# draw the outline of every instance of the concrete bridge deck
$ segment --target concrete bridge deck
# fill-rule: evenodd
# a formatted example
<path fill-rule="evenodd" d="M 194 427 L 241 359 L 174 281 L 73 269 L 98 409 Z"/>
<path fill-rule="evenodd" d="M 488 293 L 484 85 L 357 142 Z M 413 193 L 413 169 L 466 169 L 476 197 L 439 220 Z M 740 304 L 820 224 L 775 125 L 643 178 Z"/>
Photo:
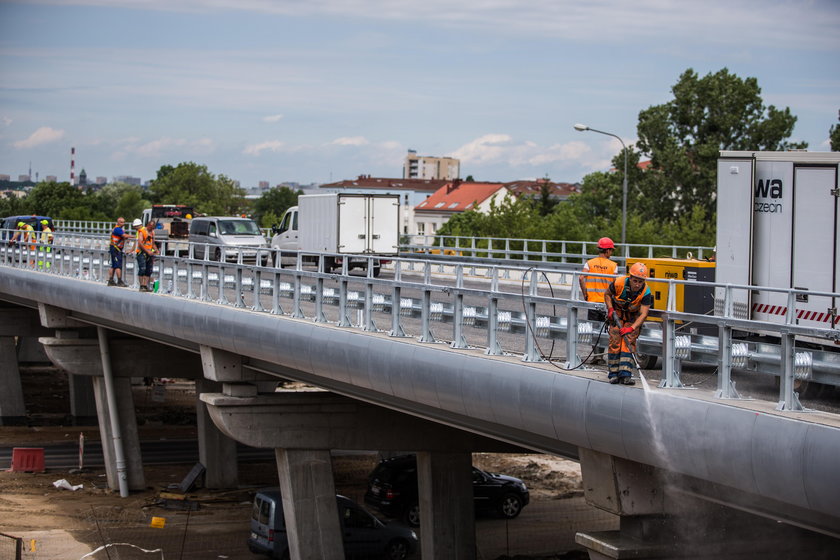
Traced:
<path fill-rule="evenodd" d="M 823 535 L 834 545 L 840 537 L 840 488 L 834 475 L 840 458 L 840 419 L 836 414 L 780 411 L 770 402 L 715 399 L 713 394 L 609 385 L 597 373 L 561 371 L 552 365 L 399 337 L 177 297 L 112 289 L 99 283 L 0 266 L 0 299 L 13 305 L 9 313 L 38 309 L 41 325 L 30 325 L 28 333 L 47 327 L 53 335 L 42 338 L 53 360 L 73 373 L 91 375 L 95 385 L 105 376 L 100 354 L 103 330 L 111 341 L 110 357 L 125 380 L 156 358 L 140 341 L 153 341 L 159 359 L 180 360 L 185 376 L 198 379 L 208 416 L 221 431 L 204 430 L 205 455 L 222 482 L 236 476 L 224 467 L 232 449 L 225 436 L 256 446 L 275 448 L 285 506 L 298 512 L 291 528 L 300 532 L 298 550 L 313 549 L 333 558 L 338 536 L 318 498 L 332 494 L 331 473 L 322 466 L 330 448 L 413 449 L 419 452 L 424 558 L 470 558 L 475 546 L 450 534 L 471 534 L 470 498 L 452 490 L 463 486 L 470 451 L 523 448 L 580 459 L 589 502 L 623 516 L 620 536 L 580 537 L 596 557 L 615 557 L 613 550 L 644 549 L 639 543 L 661 543 L 676 520 L 707 514 L 719 517 L 718 507 L 724 507 L 737 525 L 741 511 L 803 529 L 824 547 Z M 303 381 L 326 390 L 302 398 L 272 391 L 279 378 Z M 107 416 L 103 386 L 96 391 L 100 423 Z M 99 336 L 87 338 L 90 327 L 100 327 Z M 305 528 L 322 525 L 319 537 Z M 2 337 L 25 335 L 4 329 Z M 689 513 L 681 507 L 687 500 L 693 505 Z"/>

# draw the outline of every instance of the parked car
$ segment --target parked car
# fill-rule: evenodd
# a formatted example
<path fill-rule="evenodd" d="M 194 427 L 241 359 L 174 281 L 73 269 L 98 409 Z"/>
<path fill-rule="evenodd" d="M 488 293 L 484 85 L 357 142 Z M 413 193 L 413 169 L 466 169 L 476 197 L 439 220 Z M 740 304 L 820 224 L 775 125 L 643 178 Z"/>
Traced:
<path fill-rule="evenodd" d="M 419 526 L 419 509 L 416 455 L 404 455 L 381 461 L 369 476 L 367 491 L 364 498 L 365 503 L 375 508 L 388 517 L 398 518 L 415 527 Z M 494 514 L 507 519 L 513 519 L 519 515 L 523 507 L 529 503 L 529 492 L 523 481 L 515 477 L 487 472 L 472 466 L 472 482 L 476 512 Z"/>
<path fill-rule="evenodd" d="M 193 217 L 189 229 L 189 243 L 196 244 L 193 250 L 195 258 L 207 258 L 218 261 L 227 261 L 236 262 L 239 251 L 243 252 L 243 262 L 255 262 L 258 252 L 263 265 L 267 262 L 270 256 L 267 242 L 256 223 L 249 218 L 233 217 L 211 217 Z"/>
<path fill-rule="evenodd" d="M 382 558 L 389 560 L 403 560 L 413 553 L 417 546 L 417 537 L 415 532 L 409 528 L 395 524 L 385 524 L 348 498 L 340 495 L 336 495 L 346 557 L 359 559 Z M 280 492 L 278 488 L 267 488 L 258 491 L 254 498 L 251 521 L 251 529 L 248 546 L 252 553 L 265 554 L 273 558 L 287 560 L 290 556 Z"/>
<path fill-rule="evenodd" d="M 16 230 L 19 222 L 24 222 L 32 226 L 36 232 L 40 232 L 42 228 L 41 220 L 48 220 L 50 228 L 55 231 L 52 218 L 45 216 L 23 215 L 18 216 L 11 216 L 4 218 L 0 227 L 0 240 L 5 241 L 9 240 L 14 236 L 15 232 L 6 230 Z"/>

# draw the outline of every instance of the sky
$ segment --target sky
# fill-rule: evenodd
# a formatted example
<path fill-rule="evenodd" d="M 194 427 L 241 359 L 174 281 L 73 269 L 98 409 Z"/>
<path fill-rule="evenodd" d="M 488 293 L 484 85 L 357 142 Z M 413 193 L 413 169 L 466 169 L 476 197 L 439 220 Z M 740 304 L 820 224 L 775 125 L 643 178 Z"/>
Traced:
<path fill-rule="evenodd" d="M 671 88 L 689 67 L 701 76 L 726 68 L 741 78 L 756 77 L 765 104 L 789 108 L 798 119 L 791 140 L 808 142 L 810 150 L 829 151 L 828 132 L 840 112 L 840 0 L 705 0 L 698 2 L 659 0 L 422 0 L 0 0 L 0 175 L 35 174 L 69 180 L 71 146 L 76 148 L 76 175 L 84 168 L 89 178 L 127 175 L 152 180 L 161 166 L 191 161 L 252 188 L 260 182 L 324 183 L 366 175 L 400 178 L 407 149 L 419 155 L 460 158 L 462 175 L 481 181 L 508 181 L 546 177 L 559 182 L 578 182 L 589 172 L 607 170 L 621 143 L 609 135 L 574 130 L 576 122 L 619 136 L 628 145 L 635 142 L 639 111 L 672 100 Z"/>

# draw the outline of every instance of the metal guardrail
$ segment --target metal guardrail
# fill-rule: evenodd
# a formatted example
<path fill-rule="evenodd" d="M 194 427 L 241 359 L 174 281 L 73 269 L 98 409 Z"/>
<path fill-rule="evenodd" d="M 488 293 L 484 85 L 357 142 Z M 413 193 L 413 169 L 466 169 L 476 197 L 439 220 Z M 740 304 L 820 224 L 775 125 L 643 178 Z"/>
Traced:
<path fill-rule="evenodd" d="M 597 241 L 549 240 L 517 238 L 484 238 L 438 235 L 403 236 L 401 243 L 401 252 L 409 253 L 416 252 L 445 255 L 538 262 L 582 263 L 598 254 Z M 626 244 L 618 246 L 613 258 L 623 263 L 629 257 L 642 258 L 667 257 L 676 258 L 695 257 L 701 260 L 714 255 L 715 249 L 710 247 L 686 245 Z"/>
<path fill-rule="evenodd" d="M 387 266 L 394 278 L 373 277 L 374 256 L 368 258 L 366 277 L 351 275 L 346 262 L 338 274 L 303 266 L 306 257 L 338 257 L 330 253 L 284 253 L 262 248 L 269 265 L 260 267 L 261 254 L 250 264 L 245 261 L 247 248 L 239 249 L 235 263 L 193 258 L 196 250 L 205 255 L 204 248 L 192 244 L 186 256 L 160 256 L 155 268 L 160 293 L 326 323 L 326 308 L 337 308 L 336 325 L 376 332 L 375 314 L 389 315 L 391 336 L 406 336 L 405 319 L 414 319 L 419 342 L 438 342 L 432 330 L 432 323 L 451 323 L 451 348 L 483 347 L 487 355 L 511 354 L 502 344 L 511 344 L 526 362 L 544 362 L 547 358 L 540 348 L 540 340 L 565 341 L 565 368 L 578 368 L 603 324 L 580 319 L 582 311 L 600 308 L 600 304 L 579 301 L 578 271 L 519 265 L 480 265 L 443 260 L 395 258 Z M 797 381 L 811 381 L 840 387 L 840 353 L 815 349 L 806 351 L 796 346 L 797 336 L 823 340 L 828 345 L 840 342 L 840 330 L 739 319 L 732 314 L 734 296 L 738 291 L 787 293 L 790 317 L 794 317 L 798 294 L 840 298 L 840 294 L 685 281 L 649 279 L 668 284 L 668 311 L 651 310 L 651 316 L 661 320 L 661 326 L 647 321 L 638 340 L 639 352 L 662 356 L 664 375 L 660 387 L 681 388 L 682 361 L 718 365 L 717 398 L 740 399 L 730 376 L 735 369 L 780 376 L 779 410 L 804 411 L 794 387 Z M 107 239 L 93 234 L 56 234 L 54 245 L 30 244 L 0 247 L 0 264 L 38 272 L 104 282 L 109 268 Z M 718 315 L 704 315 L 674 311 L 674 295 L 678 284 L 704 285 L 721 289 L 725 295 Z M 780 344 L 736 339 L 735 332 L 774 333 Z M 717 338 L 690 333 L 687 325 L 715 326 L 719 334 Z M 125 279 L 138 287 L 133 258 L 128 256 Z M 466 330 L 484 332 L 481 342 L 467 341 Z M 553 287 L 564 287 L 563 295 L 553 293 Z M 351 320 L 352 311 L 359 313 L 356 323 Z M 305 315 L 303 304 L 307 303 L 309 315 Z M 552 288 L 552 293 L 545 296 L 546 287 Z"/>
<path fill-rule="evenodd" d="M 598 254 L 597 241 L 547 240 L 519 238 L 488 238 L 436 235 L 414 235 L 401 237 L 399 252 L 407 256 L 413 253 L 435 255 L 439 258 L 454 257 L 463 257 L 501 261 L 519 261 L 549 263 L 580 264 Z M 623 264 L 628 257 L 643 258 L 667 257 L 676 258 L 695 257 L 700 260 L 714 256 L 714 247 L 686 245 L 626 244 L 618 247 L 614 259 Z M 57 231 L 106 235 L 113 229 L 115 223 L 109 222 L 74 220 L 54 220 Z M 261 228 L 261 232 L 267 241 L 271 241 L 272 233 L 270 228 Z M 131 231 L 130 224 L 126 223 L 126 230 Z"/>

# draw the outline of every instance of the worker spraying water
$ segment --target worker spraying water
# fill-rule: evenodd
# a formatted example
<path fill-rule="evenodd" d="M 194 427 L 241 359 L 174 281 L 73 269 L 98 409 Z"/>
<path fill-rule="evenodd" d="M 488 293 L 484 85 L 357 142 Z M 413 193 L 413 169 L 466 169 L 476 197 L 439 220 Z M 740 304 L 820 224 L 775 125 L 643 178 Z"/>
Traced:
<path fill-rule="evenodd" d="M 607 359 L 610 383 L 615 384 L 634 385 L 636 381 L 632 380 L 632 369 L 635 363 L 636 342 L 642 326 L 648 315 L 653 301 L 651 292 L 646 283 L 649 273 L 646 265 L 639 262 L 631 266 L 627 275 L 616 278 L 608 287 L 605 299 L 609 329 L 609 345 Z"/>

